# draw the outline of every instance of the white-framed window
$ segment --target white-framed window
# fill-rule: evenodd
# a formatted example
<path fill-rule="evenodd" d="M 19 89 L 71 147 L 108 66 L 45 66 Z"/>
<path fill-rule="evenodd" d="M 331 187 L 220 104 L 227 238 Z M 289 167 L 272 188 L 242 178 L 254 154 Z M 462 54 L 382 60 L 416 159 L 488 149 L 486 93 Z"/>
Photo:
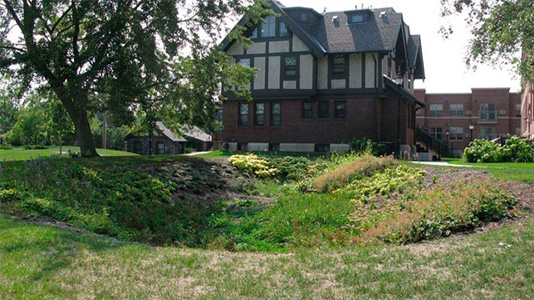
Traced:
<path fill-rule="evenodd" d="M 443 117 L 443 104 L 431 104 L 430 107 L 430 117 Z"/>
<path fill-rule="evenodd" d="M 450 104 L 450 116 L 453 117 L 463 117 L 464 115 L 464 105 L 462 104 Z"/>
<path fill-rule="evenodd" d="M 261 29 L 261 36 L 262 38 L 271 37 L 275 37 L 276 35 L 276 17 L 274 16 L 267 16 L 265 19 L 265 23 L 262 23 L 260 27 Z"/>
<path fill-rule="evenodd" d="M 450 127 L 449 132 L 450 135 L 449 138 L 452 141 L 462 141 L 463 139 L 463 128 L 461 127 Z"/>

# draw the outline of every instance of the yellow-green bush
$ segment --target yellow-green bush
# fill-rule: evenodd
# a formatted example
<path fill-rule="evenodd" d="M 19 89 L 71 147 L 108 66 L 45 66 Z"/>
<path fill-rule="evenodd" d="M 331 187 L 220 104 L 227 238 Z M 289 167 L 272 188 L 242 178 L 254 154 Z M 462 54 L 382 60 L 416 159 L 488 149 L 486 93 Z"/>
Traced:
<path fill-rule="evenodd" d="M 239 170 L 255 175 L 262 178 L 267 178 L 276 176 L 278 174 L 278 170 L 270 165 L 269 161 L 267 159 L 259 157 L 253 154 L 248 154 L 244 155 L 233 155 L 227 160 L 230 164 Z"/>

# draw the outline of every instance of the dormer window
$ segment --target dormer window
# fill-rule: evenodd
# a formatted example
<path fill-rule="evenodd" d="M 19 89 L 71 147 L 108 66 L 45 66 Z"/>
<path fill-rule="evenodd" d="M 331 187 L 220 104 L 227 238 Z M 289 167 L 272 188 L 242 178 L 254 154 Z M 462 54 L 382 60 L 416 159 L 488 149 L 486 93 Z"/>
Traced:
<path fill-rule="evenodd" d="M 366 13 L 364 12 L 360 12 L 356 13 L 349 15 L 349 23 L 351 24 L 355 24 L 364 23 L 366 20 Z"/>

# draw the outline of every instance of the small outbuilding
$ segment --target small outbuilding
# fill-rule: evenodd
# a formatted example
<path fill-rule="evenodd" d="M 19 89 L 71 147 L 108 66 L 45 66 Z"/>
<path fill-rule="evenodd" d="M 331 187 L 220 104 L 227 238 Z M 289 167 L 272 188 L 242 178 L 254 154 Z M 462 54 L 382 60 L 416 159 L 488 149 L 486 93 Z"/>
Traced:
<path fill-rule="evenodd" d="M 157 130 L 152 134 L 131 133 L 125 137 L 125 147 L 126 151 L 143 155 L 173 155 L 185 153 L 190 149 L 196 151 L 206 151 L 212 148 L 212 137 L 197 127 L 193 126 L 184 126 L 182 135 L 178 135 L 173 132 L 161 122 L 157 122 Z"/>

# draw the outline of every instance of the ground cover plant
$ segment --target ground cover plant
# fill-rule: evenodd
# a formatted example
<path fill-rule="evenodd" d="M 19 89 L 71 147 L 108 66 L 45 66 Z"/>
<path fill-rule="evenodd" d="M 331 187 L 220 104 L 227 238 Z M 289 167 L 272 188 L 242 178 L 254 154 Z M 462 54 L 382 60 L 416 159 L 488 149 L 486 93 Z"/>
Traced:
<path fill-rule="evenodd" d="M 442 182 L 441 174 L 433 175 L 429 181 L 426 171 L 396 162 L 392 158 L 353 154 L 339 155 L 311 160 L 303 157 L 263 157 L 248 154 L 230 157 L 228 165 L 225 159 L 215 158 L 209 160 L 181 157 L 128 157 L 120 158 L 35 160 L 2 164 L 1 177 L 0 210 L 14 215 L 45 217 L 116 237 L 120 239 L 145 242 L 157 245 L 177 245 L 235 251 L 253 251 L 282 252 L 304 248 L 335 247 L 379 242 L 396 243 L 416 242 L 474 228 L 489 222 L 513 217 L 515 202 L 506 192 L 498 193 L 490 188 L 491 183 L 475 178 L 472 184 L 479 186 L 470 195 L 473 200 L 460 205 L 458 196 L 445 193 L 455 182 Z M 432 197 L 438 197 L 443 205 L 430 205 Z M 491 213 L 484 214 L 488 203 L 495 204 Z M 268 177 L 258 170 L 271 172 Z M 469 209 L 450 209 L 457 207 Z"/>

